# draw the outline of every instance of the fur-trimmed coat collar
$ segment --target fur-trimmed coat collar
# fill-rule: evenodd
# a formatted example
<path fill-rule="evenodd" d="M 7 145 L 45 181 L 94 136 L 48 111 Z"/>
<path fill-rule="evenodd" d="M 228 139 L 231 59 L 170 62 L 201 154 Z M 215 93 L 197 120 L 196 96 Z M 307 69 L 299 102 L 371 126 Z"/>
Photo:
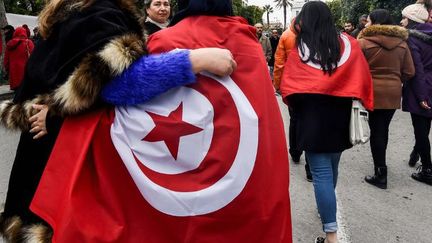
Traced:
<path fill-rule="evenodd" d="M 29 130 L 28 118 L 35 113 L 31 105 L 36 103 L 49 105 L 51 114 L 63 116 L 77 114 L 93 107 L 98 100 L 100 91 L 103 85 L 111 80 L 117 75 L 123 72 L 134 60 L 147 53 L 142 29 L 133 27 L 128 32 L 126 26 L 137 26 L 130 22 L 122 21 L 120 17 L 125 16 L 121 12 L 117 12 L 118 17 L 111 19 L 113 26 L 118 21 L 118 33 L 109 33 L 111 40 L 106 40 L 106 35 L 100 42 L 105 44 L 96 46 L 92 50 L 85 51 L 76 64 L 64 71 L 60 70 L 54 72 L 56 80 L 53 84 L 46 84 L 46 89 L 41 89 L 41 85 L 33 82 L 29 82 L 26 90 L 24 88 L 25 80 L 23 80 L 23 87 L 19 90 L 14 102 L 9 101 L 0 104 L 0 123 L 11 129 Z M 102 4 L 109 1 L 114 1 L 124 8 L 135 11 L 136 7 L 132 4 L 134 0 L 95 0 L 94 5 Z M 68 60 L 69 57 L 59 58 L 55 55 L 48 57 L 56 59 L 49 61 L 47 55 L 42 53 L 44 65 L 41 71 L 47 73 L 52 67 L 44 69 L 50 63 L 56 65 L 57 59 L 60 61 Z M 30 60 L 37 55 L 35 51 L 32 55 L 27 66 L 31 67 L 30 63 L 36 63 L 31 72 L 39 72 L 36 64 L 42 61 Z M 79 45 L 76 41 L 88 41 L 90 36 L 84 38 L 75 37 L 74 45 Z M 37 82 L 43 82 L 47 74 L 40 74 Z M 98 44 L 98 36 L 91 36 L 94 40 L 92 43 Z M 28 76 L 30 80 L 35 77 L 34 73 Z M 76 58 L 76 53 L 71 53 L 71 58 Z M 34 99 L 32 93 L 36 92 L 37 96 Z M 51 47 L 59 49 L 62 45 Z M 62 26 L 61 31 L 65 30 L 66 26 Z M 53 50 L 48 46 L 46 51 Z M 41 90 L 49 90 L 49 92 L 41 92 Z M 74 14 L 70 19 L 77 18 Z M 110 31 L 116 31 L 112 27 Z M 25 95 L 24 91 L 30 94 Z M 80 22 L 82 25 L 87 23 Z M 42 48 L 42 42 L 39 47 Z M 136 20 L 137 23 L 137 18 L 131 18 Z M 64 63 L 72 63 L 69 61 Z"/>
<path fill-rule="evenodd" d="M 425 33 L 421 31 L 417 30 L 409 30 L 409 35 L 419 39 L 427 43 L 432 45 L 432 36 Z"/>
<path fill-rule="evenodd" d="M 409 35 L 407 30 L 403 27 L 392 25 L 373 25 L 369 27 L 364 29 L 363 29 L 361 33 L 359 34 L 358 39 L 366 39 L 375 43 L 381 46 L 386 49 L 391 50 L 399 46 L 403 42 L 407 40 Z"/>

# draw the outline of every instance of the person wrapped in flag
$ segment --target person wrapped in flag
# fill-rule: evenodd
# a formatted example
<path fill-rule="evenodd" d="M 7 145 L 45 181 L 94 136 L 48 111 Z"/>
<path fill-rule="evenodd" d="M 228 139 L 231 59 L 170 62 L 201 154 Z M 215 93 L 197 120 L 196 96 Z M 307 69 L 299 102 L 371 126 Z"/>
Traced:
<path fill-rule="evenodd" d="M 335 190 L 338 177 L 338 167 L 342 152 L 352 147 L 349 138 L 349 128 L 352 100 L 359 99 L 367 109 L 373 110 L 373 94 L 372 81 L 368 64 L 356 40 L 351 37 L 336 30 L 330 9 L 324 2 L 314 1 L 305 4 L 295 20 L 296 44 L 289 54 L 284 70 L 280 89 L 284 100 L 297 116 L 296 136 L 297 147 L 305 153 L 311 170 L 317 205 L 326 238 L 317 237 L 315 242 L 337 242 L 336 197 Z"/>
<path fill-rule="evenodd" d="M 162 53 L 173 50 L 190 49 L 209 47 L 225 48 L 231 51 L 237 63 L 237 69 L 229 76 L 222 77 L 204 72 L 196 76 L 196 81 L 188 85 L 173 88 L 153 99 L 146 97 L 148 92 L 129 85 L 140 80 L 144 61 L 139 60 L 105 88 L 102 93 L 104 98 L 119 105 L 114 109 L 103 109 L 75 117 L 68 118 L 64 123 L 30 208 L 53 227 L 53 242 L 265 242 L 292 242 L 289 190 L 289 174 L 287 150 L 282 121 L 264 58 L 253 27 L 240 17 L 232 17 L 231 1 L 179 1 L 179 12 L 174 18 L 171 27 L 156 33 L 149 38 L 148 47 L 150 53 Z"/>
<path fill-rule="evenodd" d="M 44 38 L 33 52 L 27 65 L 24 80 L 13 101 L 4 102 L 0 106 L 0 123 L 8 128 L 22 130 L 16 156 L 11 174 L 5 207 L 0 219 L 0 232 L 9 242 L 26 241 L 36 239 L 40 242 L 49 241 L 51 233 L 45 221 L 30 211 L 29 207 L 63 122 L 64 117 L 84 112 L 104 105 L 99 96 L 101 87 L 123 71 L 135 60 L 141 57 L 148 65 L 146 79 L 154 84 L 163 79 L 165 87 L 170 82 L 181 84 L 195 81 L 194 72 L 205 70 L 222 75 L 231 73 L 234 64 L 230 51 L 218 49 L 183 50 L 178 52 L 146 57 L 147 52 L 140 20 L 141 16 L 133 0 L 91 0 L 67 1 L 51 0 L 40 15 L 40 31 Z M 167 69 L 160 69 L 161 65 Z"/>

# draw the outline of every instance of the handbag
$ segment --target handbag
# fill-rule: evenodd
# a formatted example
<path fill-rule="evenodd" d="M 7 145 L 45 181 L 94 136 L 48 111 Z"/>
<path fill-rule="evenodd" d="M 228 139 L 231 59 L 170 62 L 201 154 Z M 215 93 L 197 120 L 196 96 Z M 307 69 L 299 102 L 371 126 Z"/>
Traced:
<path fill-rule="evenodd" d="M 370 130 L 368 122 L 369 117 L 369 113 L 368 112 L 363 106 L 359 100 L 353 99 L 352 104 L 350 123 L 350 140 L 351 144 L 355 145 L 360 144 L 364 144 L 368 142 L 370 138 Z"/>

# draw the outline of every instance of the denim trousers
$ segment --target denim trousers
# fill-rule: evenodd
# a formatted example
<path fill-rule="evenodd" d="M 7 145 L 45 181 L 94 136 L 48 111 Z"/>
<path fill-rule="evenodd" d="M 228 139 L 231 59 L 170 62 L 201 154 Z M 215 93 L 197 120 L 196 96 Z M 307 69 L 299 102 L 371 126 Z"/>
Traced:
<path fill-rule="evenodd" d="M 335 190 L 338 176 L 338 167 L 341 155 L 341 153 L 315 153 L 306 151 L 306 157 L 308 161 L 312 175 L 316 202 L 323 226 L 323 231 L 327 233 L 336 232 L 338 228 L 336 217 L 337 207 Z"/>

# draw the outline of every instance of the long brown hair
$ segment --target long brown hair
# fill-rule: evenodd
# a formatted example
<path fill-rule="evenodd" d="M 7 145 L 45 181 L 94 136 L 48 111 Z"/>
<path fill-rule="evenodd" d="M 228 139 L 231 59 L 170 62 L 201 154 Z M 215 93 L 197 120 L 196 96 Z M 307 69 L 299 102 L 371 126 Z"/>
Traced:
<path fill-rule="evenodd" d="M 46 0 L 46 4 L 44 8 L 41 12 L 39 16 L 39 32 L 42 38 L 46 39 L 50 35 L 52 27 L 54 24 L 63 19 L 61 17 L 66 17 L 60 15 L 60 18 L 57 15 L 59 11 L 71 11 L 76 9 L 81 10 L 91 5 L 95 0 Z M 63 9 L 66 5 L 68 9 Z"/>

